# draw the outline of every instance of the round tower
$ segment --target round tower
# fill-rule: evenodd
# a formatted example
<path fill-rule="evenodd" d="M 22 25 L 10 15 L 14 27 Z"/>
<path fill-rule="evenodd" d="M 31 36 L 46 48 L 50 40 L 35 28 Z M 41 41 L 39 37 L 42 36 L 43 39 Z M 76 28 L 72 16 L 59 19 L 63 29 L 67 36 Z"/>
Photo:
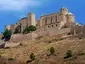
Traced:
<path fill-rule="evenodd" d="M 75 19 L 73 14 L 72 13 L 68 13 L 67 16 L 67 20 L 69 23 L 74 22 L 75 22 Z"/>
<path fill-rule="evenodd" d="M 29 13 L 28 16 L 28 26 L 32 25 L 35 26 L 36 26 L 36 21 L 35 14 L 33 13 Z"/>
<path fill-rule="evenodd" d="M 71 13 L 69 13 L 65 16 L 67 17 L 67 21 L 66 25 L 69 27 L 70 27 L 74 26 L 75 22 L 75 19 L 73 14 Z"/>
<path fill-rule="evenodd" d="M 61 8 L 60 11 L 61 13 L 66 14 L 68 13 L 68 8 Z"/>

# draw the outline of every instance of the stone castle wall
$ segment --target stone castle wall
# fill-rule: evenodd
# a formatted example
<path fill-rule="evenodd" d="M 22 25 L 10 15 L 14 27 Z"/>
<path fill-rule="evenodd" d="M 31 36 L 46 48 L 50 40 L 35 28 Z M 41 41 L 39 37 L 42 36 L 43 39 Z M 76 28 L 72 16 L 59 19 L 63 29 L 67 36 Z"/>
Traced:
<path fill-rule="evenodd" d="M 12 35 L 10 41 L 16 41 L 14 42 L 18 41 L 22 41 L 29 40 L 34 40 L 37 36 L 37 34 L 35 33 L 30 33 L 28 34 L 16 34 Z"/>
<path fill-rule="evenodd" d="M 37 30 L 31 33 L 25 34 L 16 34 L 12 35 L 10 41 L 17 41 L 30 40 L 34 40 L 38 37 L 43 36 L 51 36 L 61 34 L 68 34 L 69 33 L 71 29 L 69 28 L 62 28 L 60 31 L 59 29 L 55 27 L 50 27 L 52 28 L 45 29 L 41 28 L 41 30 Z"/>
<path fill-rule="evenodd" d="M 50 27 L 52 28 L 38 30 L 34 33 L 37 33 L 39 37 L 40 36 L 47 36 L 45 35 L 50 36 L 61 34 L 66 34 L 64 33 L 68 34 L 71 30 L 71 28 L 63 28 L 59 30 L 57 27 Z"/>
<path fill-rule="evenodd" d="M 84 26 L 80 26 L 76 25 L 75 27 L 71 29 L 71 33 L 74 35 L 82 34 L 85 35 L 85 24 Z"/>

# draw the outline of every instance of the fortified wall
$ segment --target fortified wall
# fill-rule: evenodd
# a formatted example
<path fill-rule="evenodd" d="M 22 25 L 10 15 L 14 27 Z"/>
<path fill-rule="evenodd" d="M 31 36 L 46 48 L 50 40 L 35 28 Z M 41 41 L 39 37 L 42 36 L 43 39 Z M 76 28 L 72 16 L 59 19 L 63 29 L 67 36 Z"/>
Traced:
<path fill-rule="evenodd" d="M 71 28 L 74 27 L 77 25 L 79 25 L 79 24 L 75 22 L 75 16 L 70 12 L 69 12 L 67 8 L 61 8 L 59 12 L 45 15 L 41 16 L 40 19 L 36 20 L 35 14 L 33 13 L 29 13 L 27 17 L 25 18 L 23 18 L 17 22 L 19 23 L 15 24 L 17 25 L 12 27 L 11 26 L 10 24 L 7 28 L 7 25 L 5 29 L 13 30 L 11 31 L 14 32 L 14 31 L 17 27 L 15 26 L 20 26 L 18 27 L 21 32 L 28 26 L 31 26 L 32 25 L 37 27 L 37 30 L 31 33 L 25 34 L 26 35 L 20 34 L 21 35 L 17 34 L 15 37 L 15 33 L 13 36 L 12 34 L 11 40 L 21 40 L 21 39 L 25 40 L 29 40 L 33 38 L 34 39 L 37 37 L 42 36 L 46 36 L 46 35 L 50 36 L 60 34 L 67 34 L 71 32 L 75 33 L 74 32 L 74 29 Z"/>

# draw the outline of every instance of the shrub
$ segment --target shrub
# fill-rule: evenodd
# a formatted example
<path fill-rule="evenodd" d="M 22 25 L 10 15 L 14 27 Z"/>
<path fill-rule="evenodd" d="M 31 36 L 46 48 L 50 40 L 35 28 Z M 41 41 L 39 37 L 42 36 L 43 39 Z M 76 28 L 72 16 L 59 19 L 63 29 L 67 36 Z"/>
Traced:
<path fill-rule="evenodd" d="M 65 57 L 64 56 L 65 59 L 68 58 L 72 57 L 72 51 L 70 50 L 68 50 Z"/>
<path fill-rule="evenodd" d="M 30 32 L 31 31 L 35 31 L 36 29 L 36 27 L 32 25 L 30 26 L 29 27 Z"/>
<path fill-rule="evenodd" d="M 28 33 L 32 31 L 35 31 L 36 29 L 36 27 L 32 25 L 28 27 L 27 25 L 26 28 L 23 30 L 23 34 Z"/>
<path fill-rule="evenodd" d="M 12 61 L 16 59 L 14 58 L 8 58 L 8 61 Z"/>
<path fill-rule="evenodd" d="M 23 30 L 23 34 L 29 33 L 30 31 L 28 26 L 25 26 L 27 27 Z"/>
<path fill-rule="evenodd" d="M 35 60 L 35 56 L 33 52 L 32 54 L 31 52 L 30 59 Z"/>
<path fill-rule="evenodd" d="M 54 54 L 55 50 L 54 52 L 54 47 L 51 47 L 50 49 L 50 53 L 53 54 Z"/>
<path fill-rule="evenodd" d="M 80 56 L 85 55 L 85 52 L 81 51 L 79 53 Z"/>

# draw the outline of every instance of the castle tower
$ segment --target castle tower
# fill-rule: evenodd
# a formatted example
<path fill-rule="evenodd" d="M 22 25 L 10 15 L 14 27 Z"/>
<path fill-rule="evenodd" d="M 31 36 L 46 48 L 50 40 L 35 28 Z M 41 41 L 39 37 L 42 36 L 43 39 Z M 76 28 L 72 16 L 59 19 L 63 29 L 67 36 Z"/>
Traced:
<path fill-rule="evenodd" d="M 40 18 L 38 21 L 38 26 L 42 26 L 42 20 Z"/>
<path fill-rule="evenodd" d="M 33 13 L 29 13 L 28 16 L 28 26 L 32 25 L 35 26 L 36 26 L 36 21 L 35 14 Z"/>
<path fill-rule="evenodd" d="M 66 26 L 72 27 L 73 25 L 74 23 L 75 25 L 75 19 L 73 14 L 71 13 L 69 13 L 65 16 L 67 17 L 67 21 Z"/>
<path fill-rule="evenodd" d="M 70 23 L 75 22 L 75 19 L 73 14 L 72 13 L 68 13 L 67 16 L 67 22 Z"/>
<path fill-rule="evenodd" d="M 61 8 L 60 11 L 61 13 L 66 14 L 68 13 L 68 8 Z"/>

